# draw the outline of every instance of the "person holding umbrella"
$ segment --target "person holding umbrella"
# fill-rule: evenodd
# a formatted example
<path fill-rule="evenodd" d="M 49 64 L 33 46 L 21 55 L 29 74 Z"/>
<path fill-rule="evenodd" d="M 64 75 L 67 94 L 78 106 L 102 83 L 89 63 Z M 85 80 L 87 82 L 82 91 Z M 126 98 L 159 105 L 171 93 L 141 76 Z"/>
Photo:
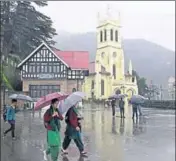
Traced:
<path fill-rule="evenodd" d="M 73 139 L 75 143 L 79 150 L 81 156 L 86 156 L 87 153 L 84 150 L 84 145 L 81 138 L 80 132 L 81 128 L 80 130 L 79 118 L 79 114 L 78 113 L 75 105 L 74 105 L 67 111 L 66 115 L 66 119 L 65 119 L 67 126 L 66 125 L 65 137 L 63 142 L 62 149 L 63 154 L 68 154 L 68 152 L 66 150 L 68 147 L 72 139 Z"/>
<path fill-rule="evenodd" d="M 61 144 L 60 127 L 61 129 L 60 120 L 63 120 L 63 116 L 60 113 L 58 109 L 58 105 L 59 101 L 57 98 L 51 100 L 51 105 L 49 109 L 45 112 L 44 117 L 44 121 L 45 127 L 47 130 L 47 139 L 48 149 L 43 152 L 47 155 L 51 154 L 52 161 L 57 161 Z"/>
<path fill-rule="evenodd" d="M 122 97 L 121 97 L 119 101 L 119 105 L 121 118 L 125 118 L 124 113 L 124 109 L 125 103 Z"/>
<path fill-rule="evenodd" d="M 112 110 L 112 116 L 115 117 L 115 113 L 116 103 L 116 99 L 114 97 L 111 102 Z"/>
<path fill-rule="evenodd" d="M 11 104 L 11 106 L 7 107 L 7 111 L 5 120 L 8 121 L 9 125 L 10 123 L 10 128 L 4 132 L 4 137 L 5 137 L 7 133 L 11 131 L 12 139 L 15 140 L 15 115 L 16 111 L 15 110 L 17 106 L 17 100 L 16 99 L 12 99 Z"/>
<path fill-rule="evenodd" d="M 138 104 L 137 103 L 133 103 L 132 105 L 133 111 L 132 119 L 134 119 L 135 116 L 136 118 L 137 120 L 138 118 L 138 110 L 137 112 L 138 108 Z"/>

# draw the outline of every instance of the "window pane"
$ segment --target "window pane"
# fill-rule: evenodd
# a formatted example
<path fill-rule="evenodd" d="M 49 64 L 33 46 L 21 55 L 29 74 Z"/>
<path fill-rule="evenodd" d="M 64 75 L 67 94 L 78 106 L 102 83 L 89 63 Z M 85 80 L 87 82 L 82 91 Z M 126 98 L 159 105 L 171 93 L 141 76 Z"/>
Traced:
<path fill-rule="evenodd" d="M 56 66 L 53 66 L 53 72 L 56 73 Z"/>

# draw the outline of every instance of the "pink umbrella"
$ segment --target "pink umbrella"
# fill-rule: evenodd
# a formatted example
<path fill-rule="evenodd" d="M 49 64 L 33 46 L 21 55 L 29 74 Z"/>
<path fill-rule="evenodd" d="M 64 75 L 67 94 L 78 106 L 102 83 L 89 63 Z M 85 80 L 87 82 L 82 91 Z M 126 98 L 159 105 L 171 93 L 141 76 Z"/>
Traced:
<path fill-rule="evenodd" d="M 68 97 L 68 95 L 64 93 L 60 92 L 54 92 L 56 93 L 52 93 L 42 97 L 37 101 L 35 106 L 34 109 L 37 110 L 38 110 L 51 104 L 51 100 L 56 98 L 60 101 Z"/>

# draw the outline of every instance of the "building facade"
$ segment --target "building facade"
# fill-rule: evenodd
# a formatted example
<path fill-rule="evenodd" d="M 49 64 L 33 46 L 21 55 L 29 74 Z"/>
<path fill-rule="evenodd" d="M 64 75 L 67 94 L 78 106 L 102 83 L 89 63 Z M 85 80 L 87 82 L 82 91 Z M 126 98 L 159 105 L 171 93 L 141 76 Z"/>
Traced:
<path fill-rule="evenodd" d="M 138 94 L 138 89 L 136 79 L 132 74 L 132 70 L 133 70 L 131 61 L 129 61 L 128 71 L 125 74 L 124 57 L 124 52 L 122 46 L 122 42 L 120 28 L 121 28 L 120 23 L 120 16 L 118 20 L 113 18 L 109 15 L 107 15 L 103 20 L 99 20 L 97 28 L 97 50 L 96 54 L 95 61 L 90 63 L 89 66 L 89 76 L 85 78 L 85 81 L 83 85 L 83 89 L 87 94 L 87 99 L 91 98 L 98 99 L 103 100 L 101 99 L 106 99 L 111 95 L 117 93 L 124 93 L 128 94 L 129 97 L 134 94 Z"/>
<path fill-rule="evenodd" d="M 176 83 L 175 77 L 169 77 L 168 82 L 168 89 L 169 99 L 171 100 L 175 100 L 175 81 Z"/>
<path fill-rule="evenodd" d="M 49 47 L 46 43 L 43 43 L 37 48 L 27 57 L 18 65 L 18 67 L 21 71 L 21 77 L 23 84 L 23 92 L 30 95 L 33 98 L 39 98 L 47 94 L 61 91 L 66 93 L 70 93 L 77 90 L 83 90 L 81 89 L 82 85 L 83 80 L 84 82 L 85 75 L 88 69 L 89 56 L 88 52 L 78 51 L 62 51 L 55 48 L 53 48 Z"/>

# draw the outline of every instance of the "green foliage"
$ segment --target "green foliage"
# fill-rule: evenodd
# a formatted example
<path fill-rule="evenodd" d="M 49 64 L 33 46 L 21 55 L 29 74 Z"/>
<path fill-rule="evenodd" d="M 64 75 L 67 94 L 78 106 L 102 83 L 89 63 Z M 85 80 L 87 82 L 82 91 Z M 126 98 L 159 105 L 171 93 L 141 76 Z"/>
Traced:
<path fill-rule="evenodd" d="M 36 5 L 40 7 L 48 6 L 46 1 L 42 2 L 42 1 L 33 2 L 25 1 L 4 1 L 2 2 L 1 3 L 1 31 L 2 51 L 5 56 L 7 56 L 12 50 L 12 54 L 19 55 L 22 59 L 25 57 L 35 48 L 43 41 L 47 42 L 49 45 L 55 43 L 52 39 L 55 34 L 56 36 L 56 31 L 52 26 L 52 20 L 47 16 L 43 14 L 36 10 L 34 6 Z"/>
<path fill-rule="evenodd" d="M 13 88 L 5 75 L 6 74 L 2 74 L 2 77 L 3 81 L 8 89 L 14 90 L 13 89 Z"/>
<path fill-rule="evenodd" d="M 55 42 L 52 39 L 55 34 L 56 36 L 56 30 L 52 26 L 52 20 L 47 16 L 37 11 L 35 6 L 42 7 L 47 6 L 47 1 L 32 1 L 34 2 L 26 1 L 0 1 L 1 17 L 0 22 L 1 28 L 0 32 L 1 44 L 1 55 L 3 55 L 7 58 L 12 58 L 17 65 L 22 59 L 23 59 L 43 41 L 52 46 Z M 19 71 L 16 70 L 15 67 L 10 65 L 2 63 L 7 66 L 4 68 L 3 75 L 4 81 L 9 87 L 9 83 L 16 89 L 20 81 Z"/>
<path fill-rule="evenodd" d="M 132 72 L 133 76 L 136 76 L 137 82 L 139 93 L 139 94 L 145 96 L 143 95 L 147 94 L 147 89 L 148 87 L 146 83 L 146 79 L 144 77 L 140 77 L 137 72 L 133 70 Z"/>

